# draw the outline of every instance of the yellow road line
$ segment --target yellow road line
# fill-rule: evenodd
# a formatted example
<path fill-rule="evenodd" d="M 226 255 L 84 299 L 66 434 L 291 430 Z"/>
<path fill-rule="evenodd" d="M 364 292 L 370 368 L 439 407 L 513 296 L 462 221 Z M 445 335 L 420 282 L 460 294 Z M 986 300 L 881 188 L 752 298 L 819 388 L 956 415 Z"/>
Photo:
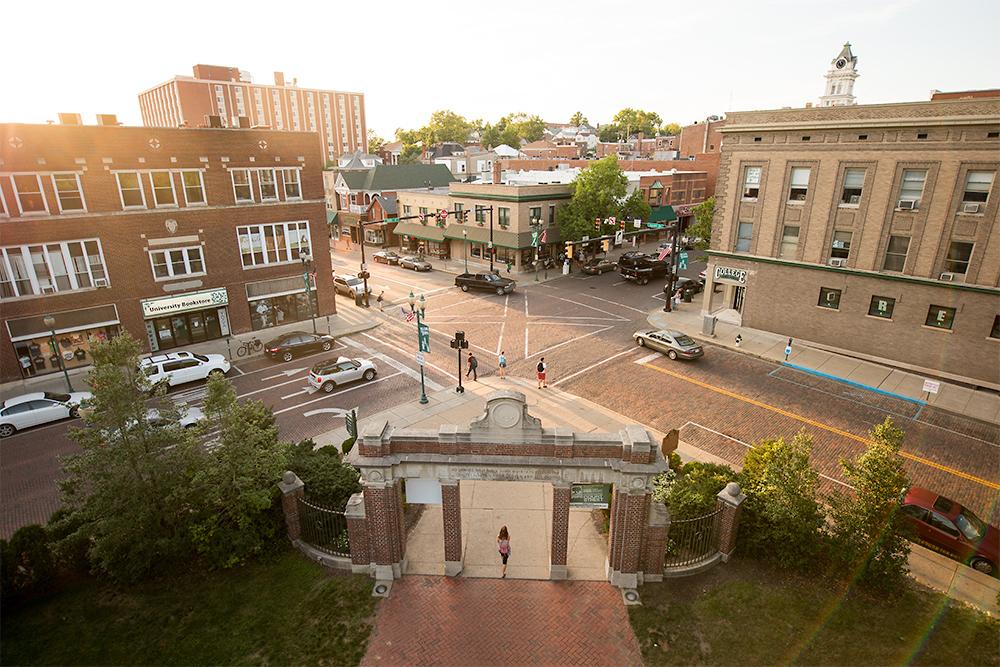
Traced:
<path fill-rule="evenodd" d="M 732 398 L 790 418 L 815 427 L 867 445 L 871 442 L 868 438 L 851 433 L 823 423 L 743 395 L 648 363 L 640 364 L 653 370 Z M 955 476 L 980 484 L 994 490 L 1000 490 L 1000 484 L 964 472 L 901 450 L 900 455 L 912 461 L 934 468 Z"/>

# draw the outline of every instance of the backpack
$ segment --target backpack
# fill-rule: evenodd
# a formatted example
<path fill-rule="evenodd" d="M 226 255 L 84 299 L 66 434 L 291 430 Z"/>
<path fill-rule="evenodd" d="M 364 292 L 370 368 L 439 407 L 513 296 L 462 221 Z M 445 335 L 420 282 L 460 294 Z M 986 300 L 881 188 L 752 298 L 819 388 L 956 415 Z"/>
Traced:
<path fill-rule="evenodd" d="M 478 366 L 478 359 L 474 357 L 473 356 L 470 360 L 470 364 L 471 368 L 476 369 Z"/>
<path fill-rule="evenodd" d="M 537 365 L 536 370 L 540 373 L 545 371 L 545 366 L 543 362 L 539 362 Z"/>

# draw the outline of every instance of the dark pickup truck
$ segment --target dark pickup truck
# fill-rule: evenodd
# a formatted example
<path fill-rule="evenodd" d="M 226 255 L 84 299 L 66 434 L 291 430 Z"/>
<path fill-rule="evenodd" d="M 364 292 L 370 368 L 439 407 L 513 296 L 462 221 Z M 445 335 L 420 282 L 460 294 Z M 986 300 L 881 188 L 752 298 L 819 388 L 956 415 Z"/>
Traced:
<path fill-rule="evenodd" d="M 628 253 L 618 261 L 619 273 L 628 280 L 633 280 L 642 285 L 646 284 L 652 279 L 667 277 L 670 272 L 670 263 L 666 261 L 661 261 L 650 255 L 639 253 Z"/>
<path fill-rule="evenodd" d="M 493 291 L 498 295 L 510 294 L 515 290 L 516 282 L 510 279 L 502 277 L 493 273 L 479 273 L 475 274 L 466 273 L 456 276 L 455 285 L 461 288 L 463 292 L 467 292 L 471 289 L 477 289 Z"/>

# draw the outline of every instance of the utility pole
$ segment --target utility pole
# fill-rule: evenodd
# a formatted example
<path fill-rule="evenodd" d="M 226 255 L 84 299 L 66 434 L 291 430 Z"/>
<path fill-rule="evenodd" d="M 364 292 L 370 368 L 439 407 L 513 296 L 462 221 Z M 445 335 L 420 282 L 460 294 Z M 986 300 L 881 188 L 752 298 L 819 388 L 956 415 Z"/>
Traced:
<path fill-rule="evenodd" d="M 364 223 L 359 220 L 361 256 L 361 270 L 360 275 L 363 279 L 364 297 L 364 304 L 366 308 L 370 307 L 369 298 L 369 290 L 367 280 L 370 274 L 367 271 L 365 253 L 365 234 Z"/>
<path fill-rule="evenodd" d="M 672 312 L 672 304 L 674 293 L 674 288 L 676 273 L 676 261 L 678 256 L 678 242 L 679 220 L 675 220 L 673 224 L 672 245 L 670 259 L 670 271 L 668 275 L 668 291 L 663 312 Z"/>
<path fill-rule="evenodd" d="M 494 226 L 493 205 L 490 205 L 489 211 L 490 215 L 490 233 L 489 242 L 490 264 L 490 272 L 494 273 L 494 256 L 495 252 L 494 245 L 494 236 L 493 238 Z"/>

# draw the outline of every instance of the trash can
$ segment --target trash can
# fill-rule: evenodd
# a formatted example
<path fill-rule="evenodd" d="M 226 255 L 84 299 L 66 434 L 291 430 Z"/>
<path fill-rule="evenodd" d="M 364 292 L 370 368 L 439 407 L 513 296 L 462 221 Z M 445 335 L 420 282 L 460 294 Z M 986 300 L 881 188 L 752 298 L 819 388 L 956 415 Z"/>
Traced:
<path fill-rule="evenodd" d="M 705 315 L 703 318 L 703 325 L 702 334 L 714 337 L 717 317 L 713 315 Z"/>
<path fill-rule="evenodd" d="M 689 291 L 684 291 L 682 294 L 682 300 L 686 303 L 691 303 L 692 301 L 692 293 Z"/>
<path fill-rule="evenodd" d="M 355 302 L 356 306 L 363 307 L 364 305 L 364 295 L 359 292 L 355 292 Z"/>

